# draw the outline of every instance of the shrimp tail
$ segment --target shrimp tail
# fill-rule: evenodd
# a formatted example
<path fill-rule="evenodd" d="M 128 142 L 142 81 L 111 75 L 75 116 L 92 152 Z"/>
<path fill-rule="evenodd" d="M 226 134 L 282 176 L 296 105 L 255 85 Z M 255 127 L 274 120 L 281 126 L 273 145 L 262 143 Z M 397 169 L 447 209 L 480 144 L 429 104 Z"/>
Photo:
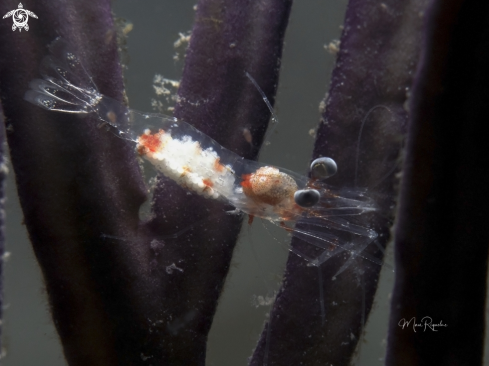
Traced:
<path fill-rule="evenodd" d="M 69 45 L 63 40 L 58 38 L 49 45 L 50 54 L 43 59 L 41 64 L 40 71 L 43 79 L 35 79 L 30 82 L 29 89 L 24 96 L 24 99 L 33 104 L 41 107 L 47 110 L 69 113 L 76 113 L 85 114 L 97 112 L 96 106 L 97 106 L 102 97 L 93 81 L 74 52 L 71 51 Z"/>

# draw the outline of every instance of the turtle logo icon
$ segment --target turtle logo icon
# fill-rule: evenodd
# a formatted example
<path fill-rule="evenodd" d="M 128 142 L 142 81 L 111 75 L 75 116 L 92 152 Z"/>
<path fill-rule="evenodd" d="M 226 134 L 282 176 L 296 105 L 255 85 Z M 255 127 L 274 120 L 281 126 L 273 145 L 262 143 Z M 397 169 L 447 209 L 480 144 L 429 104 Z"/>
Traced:
<path fill-rule="evenodd" d="M 29 30 L 28 21 L 29 16 L 30 16 L 34 18 L 38 18 L 37 15 L 32 12 L 28 10 L 24 9 L 22 3 L 19 3 L 18 8 L 9 12 L 3 16 L 3 19 L 12 16 L 13 22 L 12 30 L 14 31 L 18 28 L 19 32 L 24 28 L 27 32 Z"/>

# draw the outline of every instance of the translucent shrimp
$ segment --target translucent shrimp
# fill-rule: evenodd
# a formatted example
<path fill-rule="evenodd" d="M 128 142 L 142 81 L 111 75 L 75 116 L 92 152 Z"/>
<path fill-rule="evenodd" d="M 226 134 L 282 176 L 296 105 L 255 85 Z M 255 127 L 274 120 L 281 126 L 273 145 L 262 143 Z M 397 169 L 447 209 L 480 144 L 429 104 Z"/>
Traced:
<path fill-rule="evenodd" d="M 332 159 L 318 159 L 311 164 L 312 179 L 279 167 L 245 159 L 220 145 L 211 138 L 184 121 L 159 114 L 142 113 L 128 108 L 121 103 L 101 94 L 77 57 L 63 42 L 58 40 L 50 46 L 51 55 L 44 57 L 41 66 L 42 79 L 34 79 L 25 95 L 26 100 L 49 111 L 83 114 L 94 114 L 101 120 L 111 126 L 118 136 L 134 143 L 136 153 L 147 160 L 160 172 L 184 188 L 207 198 L 225 201 L 240 211 L 248 214 L 251 221 L 255 216 L 267 220 L 285 229 L 309 245 L 297 247 L 289 247 L 291 251 L 308 261 L 310 265 L 318 266 L 339 253 L 349 254 L 350 258 L 339 272 L 358 256 L 380 265 L 382 260 L 361 252 L 378 237 L 375 231 L 359 224 L 359 216 L 375 210 L 375 205 L 360 189 L 335 191 L 321 180 L 336 172 L 336 165 Z"/>

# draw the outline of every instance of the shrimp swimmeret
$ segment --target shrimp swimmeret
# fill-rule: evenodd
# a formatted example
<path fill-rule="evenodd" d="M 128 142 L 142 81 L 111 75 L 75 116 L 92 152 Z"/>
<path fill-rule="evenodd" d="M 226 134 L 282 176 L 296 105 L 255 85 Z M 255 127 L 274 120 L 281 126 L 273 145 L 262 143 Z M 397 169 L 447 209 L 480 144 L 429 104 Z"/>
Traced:
<path fill-rule="evenodd" d="M 225 201 L 250 217 L 260 217 L 286 229 L 304 242 L 310 244 L 310 249 L 304 250 L 291 246 L 290 250 L 308 261 L 310 265 L 318 266 L 339 252 L 349 255 L 351 260 L 359 256 L 380 265 L 382 260 L 361 252 L 378 237 L 376 232 L 359 224 L 359 215 L 376 210 L 373 202 L 359 190 L 342 190 L 340 195 L 321 181 L 336 172 L 336 165 L 332 159 L 326 158 L 316 159 L 311 166 L 311 178 L 277 167 L 245 159 L 223 147 L 211 138 L 187 123 L 165 115 L 142 113 L 128 108 L 121 103 L 101 94 L 77 57 L 60 41 L 51 44 L 51 54 L 43 59 L 41 66 L 42 79 L 34 79 L 25 95 L 26 100 L 47 110 L 69 113 L 88 114 L 93 113 L 115 129 L 117 135 L 134 143 L 138 154 L 149 161 L 157 170 L 184 188 L 207 198 Z M 306 224 L 307 229 L 301 229 L 293 225 L 299 221 Z M 345 269 L 350 261 L 349 259 L 338 273 Z"/>

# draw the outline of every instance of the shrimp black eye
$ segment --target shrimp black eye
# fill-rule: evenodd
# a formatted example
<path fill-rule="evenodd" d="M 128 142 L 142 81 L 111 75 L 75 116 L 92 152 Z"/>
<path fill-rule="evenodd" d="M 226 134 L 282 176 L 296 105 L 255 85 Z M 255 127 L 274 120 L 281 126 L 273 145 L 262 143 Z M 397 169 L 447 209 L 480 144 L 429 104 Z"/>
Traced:
<path fill-rule="evenodd" d="M 325 179 L 330 177 L 337 173 L 337 166 L 334 160 L 328 157 L 322 157 L 316 159 L 312 162 L 310 167 L 312 176 L 317 179 Z"/>
<path fill-rule="evenodd" d="M 319 202 L 320 196 L 320 192 L 314 189 L 305 189 L 303 190 L 297 190 L 294 195 L 294 199 L 297 205 L 298 205 L 305 208 L 311 207 L 315 205 Z"/>

